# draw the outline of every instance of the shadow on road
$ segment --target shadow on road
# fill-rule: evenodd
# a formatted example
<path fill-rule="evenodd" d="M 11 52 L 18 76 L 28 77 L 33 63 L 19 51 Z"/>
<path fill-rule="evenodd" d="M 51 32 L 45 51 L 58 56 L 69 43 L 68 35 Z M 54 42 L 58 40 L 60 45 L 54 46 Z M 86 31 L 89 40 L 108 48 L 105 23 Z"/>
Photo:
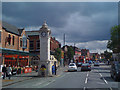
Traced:
<path fill-rule="evenodd" d="M 96 73 L 111 73 L 109 72 L 104 72 L 106 71 L 100 72 L 101 71 L 97 72 L 93 72 Z"/>
<path fill-rule="evenodd" d="M 106 81 L 109 81 L 109 82 L 118 82 L 118 81 L 115 81 L 111 77 L 101 77 L 100 79 L 103 79 L 104 78 Z M 120 82 L 120 81 L 119 82 Z"/>

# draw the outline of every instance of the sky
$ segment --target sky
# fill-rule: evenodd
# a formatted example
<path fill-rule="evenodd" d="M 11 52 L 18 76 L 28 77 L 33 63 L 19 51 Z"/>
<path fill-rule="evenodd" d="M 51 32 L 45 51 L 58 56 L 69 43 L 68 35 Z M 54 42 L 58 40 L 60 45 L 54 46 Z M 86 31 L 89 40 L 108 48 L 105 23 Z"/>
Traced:
<path fill-rule="evenodd" d="M 3 2 L 2 5 L 2 17 L 3 21 L 5 21 L 20 28 L 21 28 L 25 27 L 26 31 L 33 30 L 39 30 L 44 21 L 46 20 L 48 26 L 51 30 L 53 38 L 54 36 L 63 46 L 63 34 L 65 33 L 66 40 L 66 44 L 69 45 L 75 45 L 80 48 L 85 48 L 90 50 L 90 52 L 96 52 L 101 53 L 108 48 L 106 48 L 107 43 L 110 38 L 110 28 L 118 24 L 118 3 L 116 2 Z"/>

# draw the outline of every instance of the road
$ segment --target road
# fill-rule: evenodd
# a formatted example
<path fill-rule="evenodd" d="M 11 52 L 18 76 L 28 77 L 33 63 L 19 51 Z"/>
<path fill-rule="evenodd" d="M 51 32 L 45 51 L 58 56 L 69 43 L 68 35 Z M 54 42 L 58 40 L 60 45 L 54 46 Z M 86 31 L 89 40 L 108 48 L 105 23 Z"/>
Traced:
<path fill-rule="evenodd" d="M 35 77 L 28 80 L 27 80 L 13 84 L 6 86 L 2 87 L 5 88 L 84 88 L 82 89 L 87 90 L 89 88 L 104 88 L 110 90 L 115 90 L 112 88 L 120 88 L 120 87 L 117 86 L 120 86 L 119 82 L 115 82 L 110 76 L 110 66 L 104 65 L 106 64 L 100 63 L 102 64 L 98 67 L 96 66 L 92 66 L 92 70 L 90 71 L 82 71 L 82 73 L 79 67 L 77 72 L 66 72 L 68 71 L 63 72 L 59 75 L 58 75 L 55 77 L 49 77 L 41 78 Z"/>

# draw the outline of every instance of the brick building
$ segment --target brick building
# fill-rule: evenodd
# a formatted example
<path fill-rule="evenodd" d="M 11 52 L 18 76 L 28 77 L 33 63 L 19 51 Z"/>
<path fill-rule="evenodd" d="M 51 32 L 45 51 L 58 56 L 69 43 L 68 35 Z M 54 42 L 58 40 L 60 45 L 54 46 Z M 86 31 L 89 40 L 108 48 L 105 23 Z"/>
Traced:
<path fill-rule="evenodd" d="M 81 49 L 81 56 L 85 56 L 87 61 L 88 60 L 90 59 L 90 54 L 89 49 Z"/>
<path fill-rule="evenodd" d="M 35 30 L 33 31 L 26 31 L 26 33 L 30 40 L 30 45 L 29 43 L 30 48 L 30 50 L 29 48 L 30 53 L 36 54 L 36 56 L 32 56 L 31 59 L 31 65 L 38 65 L 38 61 L 40 60 L 40 44 L 39 33 L 38 29 L 37 31 Z M 61 45 L 55 38 L 56 37 L 51 37 L 50 42 L 50 50 L 52 55 L 55 51 L 55 49 L 59 48 Z"/>
<path fill-rule="evenodd" d="M 16 27 L 5 22 L 1 22 L 3 23 L 0 23 L 0 37 L 1 35 L 0 42 L 0 50 L 2 51 L 1 54 L 0 53 L 2 59 L 1 60 L 0 64 L 4 64 L 14 66 L 27 66 L 29 63 L 29 40 L 26 36 L 26 32 L 25 31 L 23 27 L 23 29 L 19 29 Z M 27 38 L 24 41 L 26 42 L 23 42 L 23 36 Z M 23 52 L 23 46 L 24 44 L 26 48 L 25 47 Z"/>

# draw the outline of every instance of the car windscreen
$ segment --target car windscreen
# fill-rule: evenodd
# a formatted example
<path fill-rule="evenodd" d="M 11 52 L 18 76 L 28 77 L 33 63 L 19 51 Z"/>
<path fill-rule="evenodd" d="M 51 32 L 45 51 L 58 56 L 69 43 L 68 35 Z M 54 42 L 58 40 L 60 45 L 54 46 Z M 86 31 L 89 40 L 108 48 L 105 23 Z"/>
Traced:
<path fill-rule="evenodd" d="M 69 66 L 76 66 L 74 64 L 70 64 Z"/>
<path fill-rule="evenodd" d="M 82 66 L 88 66 L 88 64 L 82 64 Z"/>

